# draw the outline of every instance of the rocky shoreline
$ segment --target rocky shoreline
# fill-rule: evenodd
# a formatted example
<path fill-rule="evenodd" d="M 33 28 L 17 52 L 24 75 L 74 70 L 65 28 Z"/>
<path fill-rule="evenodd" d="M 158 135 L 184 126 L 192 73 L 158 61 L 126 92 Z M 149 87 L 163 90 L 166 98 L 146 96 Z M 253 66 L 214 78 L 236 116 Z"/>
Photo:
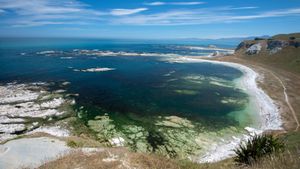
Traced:
<path fill-rule="evenodd" d="M 176 116 L 158 117 L 154 117 L 153 121 L 154 125 L 160 128 L 158 133 L 154 131 L 148 131 L 137 125 L 127 125 L 122 127 L 122 130 L 116 130 L 116 126 L 112 122 L 107 114 L 102 116 L 98 116 L 93 120 L 89 120 L 87 124 L 90 129 L 97 133 L 96 136 L 100 142 L 106 142 L 108 146 L 119 147 L 129 147 L 140 152 L 153 152 L 171 157 L 188 158 L 194 161 L 201 162 L 215 162 L 229 157 L 233 155 L 232 149 L 238 145 L 241 141 L 248 139 L 250 135 L 259 134 L 266 129 L 273 129 L 272 126 L 254 128 L 246 127 L 244 131 L 240 131 L 236 128 L 230 128 L 217 132 L 199 132 L 199 126 L 186 119 Z M 66 115 L 71 105 L 75 104 L 75 101 L 66 94 L 64 88 L 58 89 L 51 91 L 47 89 L 49 84 L 43 83 L 18 84 L 13 83 L 0 86 L 1 93 L 0 114 L 0 141 L 3 142 L 17 137 L 22 134 L 45 133 L 59 137 L 69 137 L 71 132 L 59 126 L 54 126 L 56 120 Z M 254 71 L 237 64 L 219 62 L 214 63 L 223 64 L 242 70 L 248 80 L 241 80 L 245 89 L 257 90 L 255 82 L 256 75 Z M 172 61 L 193 62 L 203 62 L 203 60 L 195 60 L 187 58 L 182 60 L 174 60 Z M 266 125 L 271 124 L 262 113 L 262 119 L 266 121 Z M 262 105 L 268 105 L 263 99 Z M 68 83 L 64 83 L 62 86 L 68 85 Z M 265 115 L 270 116 L 267 111 Z M 238 132 L 239 136 L 235 137 Z"/>
<path fill-rule="evenodd" d="M 64 90 L 60 89 L 53 91 L 48 91 L 49 84 L 43 83 L 30 83 L 26 84 L 8 83 L 10 84 L 1 85 L 0 88 L 0 142 L 4 142 L 10 139 L 15 138 L 23 134 L 36 132 L 40 131 L 54 135 L 66 135 L 67 131 L 62 128 L 60 132 L 59 126 L 52 127 L 55 122 L 64 117 L 68 116 L 71 105 L 75 104 L 75 100 L 67 96 L 64 92 Z"/>

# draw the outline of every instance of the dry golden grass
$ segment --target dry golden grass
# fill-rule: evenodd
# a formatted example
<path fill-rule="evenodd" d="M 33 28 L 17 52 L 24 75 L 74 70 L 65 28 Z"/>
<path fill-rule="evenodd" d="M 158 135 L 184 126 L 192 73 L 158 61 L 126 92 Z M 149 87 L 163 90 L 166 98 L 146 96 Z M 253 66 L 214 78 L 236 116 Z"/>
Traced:
<path fill-rule="evenodd" d="M 217 163 L 201 164 L 194 163 L 190 161 L 186 160 L 182 160 L 170 159 L 160 156 L 152 154 L 134 153 L 122 148 L 111 148 L 104 151 L 91 153 L 85 153 L 81 151 L 76 151 L 72 152 L 67 155 L 63 156 L 56 160 L 45 164 L 39 167 L 41 169 L 72 169 L 76 168 L 85 169 L 121 169 L 125 168 L 148 169 L 296 169 L 300 168 L 300 156 L 299 151 L 286 152 L 281 154 L 273 155 L 266 157 L 255 163 L 251 166 L 239 166 L 234 163 L 232 159 L 225 160 Z"/>
<path fill-rule="evenodd" d="M 180 166 L 172 160 L 164 157 L 155 155 L 138 153 L 132 153 L 127 157 L 129 157 L 129 161 L 132 166 L 132 167 L 144 169 L 180 169 Z"/>
<path fill-rule="evenodd" d="M 269 157 L 267 157 L 256 163 L 248 169 L 299 169 L 300 167 L 300 152 L 294 151 L 293 152 L 287 151 L 286 153 L 275 155 L 273 155 Z"/>
<path fill-rule="evenodd" d="M 72 169 L 76 168 L 85 169 L 105 169 L 109 168 L 114 169 L 119 168 L 122 162 L 118 161 L 104 162 L 103 159 L 108 158 L 109 154 L 106 152 L 100 152 L 92 154 L 87 154 L 81 151 L 74 151 L 65 156 L 63 156 L 56 160 L 45 164 L 39 167 L 41 169 Z"/>
<path fill-rule="evenodd" d="M 180 169 L 179 165 L 172 160 L 162 157 L 152 155 L 137 153 L 132 153 L 125 149 L 119 148 L 111 148 L 104 151 L 91 153 L 85 153 L 81 151 L 74 151 L 64 156 L 59 157 L 57 160 L 47 163 L 39 167 L 41 169 L 71 169 L 75 168 L 86 169 L 113 169 L 126 168 L 149 169 Z"/>

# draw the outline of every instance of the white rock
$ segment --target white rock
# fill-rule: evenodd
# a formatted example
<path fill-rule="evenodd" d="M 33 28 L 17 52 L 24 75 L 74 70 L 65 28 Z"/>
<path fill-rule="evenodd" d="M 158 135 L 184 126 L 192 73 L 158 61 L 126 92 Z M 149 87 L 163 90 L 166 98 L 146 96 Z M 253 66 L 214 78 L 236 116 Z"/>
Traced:
<path fill-rule="evenodd" d="M 114 146 L 118 146 L 116 147 L 120 146 L 124 146 L 124 144 L 125 140 L 121 137 L 115 137 L 117 138 L 113 138 L 110 140 L 108 141 Z"/>
<path fill-rule="evenodd" d="M 21 131 L 26 129 L 26 126 L 23 124 L 0 124 L 0 133 L 4 133 L 11 134 L 17 131 Z"/>
<path fill-rule="evenodd" d="M 45 102 L 44 101 L 41 105 L 42 108 L 57 108 L 66 101 L 62 98 L 54 98 L 53 100 Z"/>
<path fill-rule="evenodd" d="M 24 122 L 24 119 L 20 118 L 10 118 L 6 116 L 0 116 L 0 123 L 13 123 L 20 122 Z"/>
<path fill-rule="evenodd" d="M 31 101 L 37 99 L 39 95 L 39 93 L 36 93 L 26 89 L 24 85 L 20 85 L 12 86 L 14 85 L 10 85 L 6 87 L 0 86 L 0 103 L 11 103 L 18 102 Z"/>
<path fill-rule="evenodd" d="M 17 131 L 27 130 L 25 129 L 31 130 L 38 126 L 38 122 L 32 122 L 32 125 L 26 127 L 24 123 L 26 121 L 21 117 L 32 118 L 41 118 L 46 119 L 53 116 L 59 116 L 65 113 L 64 111 L 59 111 L 58 109 L 63 103 L 68 102 L 75 102 L 72 100 L 66 100 L 63 98 L 55 98 L 49 101 L 46 101 L 42 99 L 36 100 L 42 96 L 47 99 L 50 98 L 47 91 L 42 90 L 41 85 L 45 85 L 44 83 L 20 84 L 14 84 L 12 83 L 4 86 L 0 86 L 0 134 L 0 141 L 4 141 L 10 138 L 16 137 L 18 135 L 11 134 Z M 67 130 L 61 130 L 58 128 L 39 128 L 38 132 L 39 131 L 44 131 L 50 134 L 60 136 L 66 136 L 69 134 Z"/>
<path fill-rule="evenodd" d="M 252 55 L 253 54 L 257 54 L 261 51 L 262 47 L 261 43 L 256 43 L 258 44 L 255 44 L 251 46 L 247 49 L 246 53 Z"/>
<path fill-rule="evenodd" d="M 88 68 L 90 69 L 86 69 L 80 70 L 83 72 L 103 72 L 108 71 L 115 70 L 115 68 Z"/>
<path fill-rule="evenodd" d="M 70 136 L 70 132 L 68 130 L 58 126 L 54 126 L 50 127 L 41 127 L 37 129 L 36 129 L 33 131 L 26 133 L 28 134 L 32 134 L 41 132 L 42 133 L 46 133 L 54 136 L 61 137 L 66 137 Z"/>

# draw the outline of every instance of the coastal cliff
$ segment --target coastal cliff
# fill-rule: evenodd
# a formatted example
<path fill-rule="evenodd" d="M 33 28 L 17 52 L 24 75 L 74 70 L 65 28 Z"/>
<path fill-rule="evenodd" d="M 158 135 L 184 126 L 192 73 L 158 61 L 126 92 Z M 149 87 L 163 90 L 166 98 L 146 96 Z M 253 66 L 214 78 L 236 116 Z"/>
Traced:
<path fill-rule="evenodd" d="M 283 69 L 287 71 L 299 74 L 300 72 L 300 33 L 295 33 L 291 34 L 279 34 L 267 39 L 261 38 L 256 38 L 253 40 L 246 40 L 240 43 L 235 50 L 235 55 L 240 58 L 245 59 L 275 67 Z"/>

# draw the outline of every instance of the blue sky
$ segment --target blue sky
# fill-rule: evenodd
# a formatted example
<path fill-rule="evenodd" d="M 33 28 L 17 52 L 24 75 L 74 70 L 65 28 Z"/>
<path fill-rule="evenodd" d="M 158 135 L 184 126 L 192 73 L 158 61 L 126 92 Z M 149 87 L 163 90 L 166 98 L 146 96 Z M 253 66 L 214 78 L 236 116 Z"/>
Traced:
<path fill-rule="evenodd" d="M 150 0 L 0 0 L 0 36 L 29 37 L 86 37 L 109 38 L 142 38 L 149 39 L 172 38 L 218 38 L 265 35 L 272 35 L 280 33 L 300 32 L 300 0 L 252 0 L 248 1 L 238 0 L 169 0 L 162 1 Z"/>

